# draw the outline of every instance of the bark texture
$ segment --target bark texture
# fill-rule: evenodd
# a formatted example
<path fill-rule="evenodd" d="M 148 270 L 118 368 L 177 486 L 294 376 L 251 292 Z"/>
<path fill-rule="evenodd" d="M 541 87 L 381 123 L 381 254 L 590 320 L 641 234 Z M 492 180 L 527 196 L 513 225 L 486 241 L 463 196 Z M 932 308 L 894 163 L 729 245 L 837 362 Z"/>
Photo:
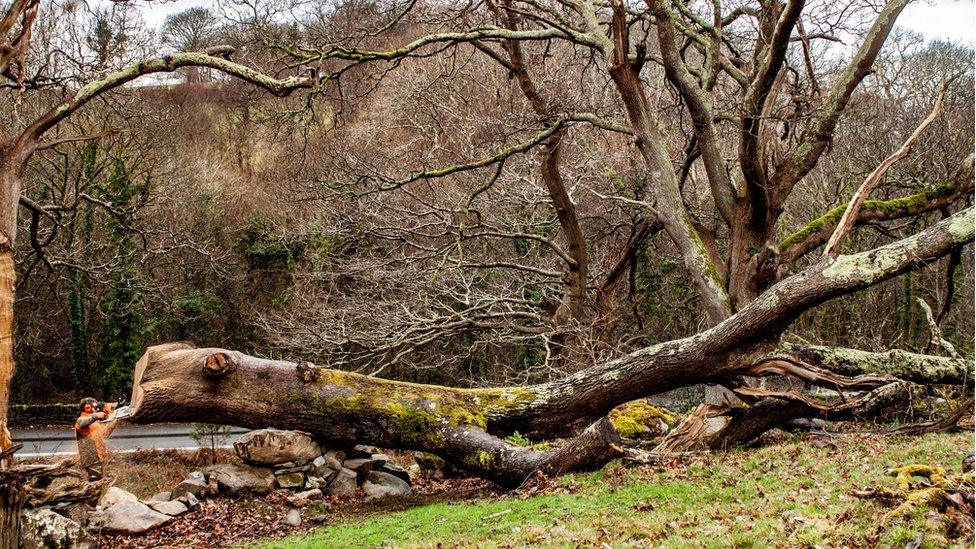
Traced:
<path fill-rule="evenodd" d="M 15 369 L 15 364 L 13 354 L 13 310 L 14 306 L 16 273 L 11 243 L 0 232 L 0 380 L 7 381 L 0 384 L 0 451 L 11 447 L 11 441 L 7 423 L 10 393 L 10 386 L 9 381 L 13 376 Z"/>

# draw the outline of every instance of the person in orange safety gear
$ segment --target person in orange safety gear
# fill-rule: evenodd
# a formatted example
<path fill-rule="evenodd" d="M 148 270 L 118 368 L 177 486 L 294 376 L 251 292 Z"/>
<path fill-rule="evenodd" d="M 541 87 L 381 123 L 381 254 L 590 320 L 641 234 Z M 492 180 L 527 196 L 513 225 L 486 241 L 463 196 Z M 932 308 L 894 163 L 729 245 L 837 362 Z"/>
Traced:
<path fill-rule="evenodd" d="M 80 414 L 74 426 L 78 449 L 80 468 L 88 474 L 90 480 L 98 480 L 104 476 L 104 464 L 107 454 L 105 441 L 119 422 L 114 420 L 114 413 L 110 404 L 104 404 L 100 410 L 96 409 L 98 402 L 92 398 L 85 398 L 80 401 Z"/>

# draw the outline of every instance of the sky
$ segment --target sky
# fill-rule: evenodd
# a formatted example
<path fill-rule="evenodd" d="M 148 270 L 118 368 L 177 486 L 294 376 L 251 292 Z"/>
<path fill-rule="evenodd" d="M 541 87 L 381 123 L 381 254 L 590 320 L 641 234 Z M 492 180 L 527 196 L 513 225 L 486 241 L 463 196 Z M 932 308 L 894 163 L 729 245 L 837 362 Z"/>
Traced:
<path fill-rule="evenodd" d="M 899 26 L 918 32 L 931 39 L 944 39 L 976 46 L 976 7 L 973 0 L 917 0 L 906 8 L 899 18 Z M 214 5 L 215 0 L 178 0 L 165 2 L 153 1 L 141 6 L 141 10 L 147 23 L 157 28 L 162 24 L 167 15 L 193 7 Z"/>
<path fill-rule="evenodd" d="M 899 26 L 907 28 L 920 33 L 930 39 L 937 38 L 973 45 L 976 41 L 976 11 L 973 0 L 932 0 L 910 4 L 900 16 L 898 22 Z"/>

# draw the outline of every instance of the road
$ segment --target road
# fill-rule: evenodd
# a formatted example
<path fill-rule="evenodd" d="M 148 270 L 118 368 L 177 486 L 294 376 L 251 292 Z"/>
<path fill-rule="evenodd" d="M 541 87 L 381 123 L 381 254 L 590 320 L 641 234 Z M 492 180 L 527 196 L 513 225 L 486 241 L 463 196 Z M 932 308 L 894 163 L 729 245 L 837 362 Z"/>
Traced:
<path fill-rule="evenodd" d="M 144 449 L 172 449 L 177 448 L 196 449 L 200 446 L 189 435 L 193 427 L 188 424 L 170 424 L 143 426 L 123 424 L 117 428 L 108 440 L 108 447 L 114 451 L 130 451 Z M 68 454 L 76 452 L 75 438 L 73 429 L 69 427 L 56 428 L 12 429 L 12 442 L 24 444 L 24 448 L 16 454 L 20 458 Z M 248 430 L 240 428 L 233 428 L 231 436 L 226 439 L 221 446 L 228 447 Z"/>

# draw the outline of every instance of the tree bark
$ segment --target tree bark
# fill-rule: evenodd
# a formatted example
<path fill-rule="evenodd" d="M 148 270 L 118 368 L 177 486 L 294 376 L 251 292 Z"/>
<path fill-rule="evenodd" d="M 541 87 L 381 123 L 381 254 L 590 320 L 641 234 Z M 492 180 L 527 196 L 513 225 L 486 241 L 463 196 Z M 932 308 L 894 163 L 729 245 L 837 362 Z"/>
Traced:
<path fill-rule="evenodd" d="M 717 324 L 732 315 L 732 305 L 724 284 L 700 236 L 694 227 L 691 217 L 684 204 L 676 175 L 666 148 L 659 121 L 653 113 L 640 78 L 629 59 L 629 33 L 623 3 L 613 3 L 614 13 L 612 28 L 614 44 L 610 74 L 625 106 L 631 130 L 636 138 L 636 145 L 646 166 L 659 210 L 657 216 L 666 232 L 681 254 L 687 274 L 701 299 L 701 303 L 710 325 Z"/>
<path fill-rule="evenodd" d="M 25 499 L 25 491 L 21 482 L 14 480 L 4 480 L 0 484 L 0 549 L 18 549 L 20 545 L 20 522 L 21 512 Z"/>
<path fill-rule="evenodd" d="M 783 346 L 789 353 L 806 362 L 816 364 L 840 375 L 853 376 L 869 374 L 890 376 L 907 381 L 922 384 L 945 384 L 961 385 L 973 382 L 973 362 L 969 360 L 918 354 L 901 350 L 894 350 L 876 353 L 855 349 L 810 345 L 784 344 Z"/>
<path fill-rule="evenodd" d="M 13 315 L 16 274 L 11 242 L 0 231 L 0 451 L 10 448 L 12 443 L 7 425 L 10 394 L 10 382 L 15 370 L 15 365 L 13 353 L 14 344 L 13 331 Z M 6 462 L 11 458 L 6 458 L 1 462 Z"/>

